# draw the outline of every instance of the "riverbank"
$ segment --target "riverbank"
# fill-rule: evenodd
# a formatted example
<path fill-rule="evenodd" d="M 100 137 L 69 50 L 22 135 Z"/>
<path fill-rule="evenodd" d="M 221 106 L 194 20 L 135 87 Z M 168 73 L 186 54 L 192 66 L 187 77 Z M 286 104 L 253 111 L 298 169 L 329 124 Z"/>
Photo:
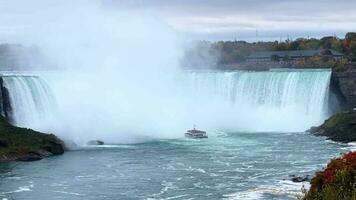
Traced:
<path fill-rule="evenodd" d="M 356 111 L 346 111 L 336 114 L 325 121 L 321 126 L 317 127 L 313 127 L 307 131 L 310 133 L 317 136 L 324 136 L 333 141 L 345 143 L 355 142 L 356 140 Z"/>
<path fill-rule="evenodd" d="M 64 152 L 64 143 L 58 138 L 55 135 L 42 133 L 29 129 L 16 127 L 7 122 L 7 120 L 1 116 L 0 119 L 0 162 L 17 161 L 31 161 L 40 160 L 46 157 L 63 154 Z"/>

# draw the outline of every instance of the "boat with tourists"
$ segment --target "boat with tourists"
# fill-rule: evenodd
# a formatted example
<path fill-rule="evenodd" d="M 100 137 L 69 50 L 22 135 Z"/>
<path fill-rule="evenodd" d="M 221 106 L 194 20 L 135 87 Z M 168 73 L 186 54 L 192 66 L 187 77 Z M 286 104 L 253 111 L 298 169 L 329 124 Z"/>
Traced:
<path fill-rule="evenodd" d="M 188 130 L 185 134 L 186 137 L 190 138 L 199 139 L 204 138 L 208 138 L 208 136 L 206 132 L 207 131 L 198 130 L 195 128 L 195 124 L 194 127 L 192 130 Z"/>

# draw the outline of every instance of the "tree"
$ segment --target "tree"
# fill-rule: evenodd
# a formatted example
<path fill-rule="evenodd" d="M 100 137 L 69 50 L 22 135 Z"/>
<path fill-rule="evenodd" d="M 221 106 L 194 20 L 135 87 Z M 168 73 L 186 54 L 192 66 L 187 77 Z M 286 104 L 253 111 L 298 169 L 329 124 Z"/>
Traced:
<path fill-rule="evenodd" d="M 299 38 L 294 41 L 285 41 L 281 42 L 277 41 L 269 42 L 255 42 L 251 43 L 244 41 L 225 41 L 211 42 L 201 41 L 202 44 L 197 46 L 195 49 L 189 49 L 190 53 L 185 55 L 191 58 L 189 54 L 198 55 L 202 55 L 194 51 L 202 51 L 202 49 L 208 49 L 206 55 L 215 55 L 213 56 L 204 56 L 205 52 L 202 56 L 196 56 L 195 58 L 203 59 L 202 64 L 212 60 L 207 58 L 214 57 L 213 61 L 219 65 L 231 64 L 235 63 L 242 62 L 250 55 L 259 51 L 277 51 L 300 50 L 332 49 L 344 54 L 347 61 L 356 61 L 356 32 L 350 32 L 345 35 L 345 39 L 341 39 L 333 36 L 324 37 L 320 39 L 312 38 Z M 315 67 L 328 65 L 326 63 L 333 63 L 327 58 L 311 58 L 310 61 L 306 60 L 304 65 L 311 65 Z M 289 58 L 278 58 L 280 60 L 289 61 Z M 337 64 L 337 66 L 341 66 L 344 62 Z M 277 60 L 277 57 L 270 58 L 273 60 Z"/>
<path fill-rule="evenodd" d="M 356 39 L 356 32 L 349 32 L 345 35 L 345 39 L 349 41 L 355 41 Z"/>
<path fill-rule="evenodd" d="M 332 36 L 326 36 L 328 37 L 324 37 L 320 39 L 320 47 L 324 49 L 331 49 L 333 45 L 332 45 L 335 40 L 337 40 L 337 38 Z"/>

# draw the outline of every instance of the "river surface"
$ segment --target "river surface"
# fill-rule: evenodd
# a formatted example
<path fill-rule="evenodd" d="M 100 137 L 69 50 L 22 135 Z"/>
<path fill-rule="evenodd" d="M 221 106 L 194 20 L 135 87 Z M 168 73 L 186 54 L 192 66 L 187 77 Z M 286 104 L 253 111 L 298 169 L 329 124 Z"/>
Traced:
<path fill-rule="evenodd" d="M 98 147 L 85 147 L 67 152 L 63 155 L 50 158 L 35 162 L 0 163 L 0 199 L 17 200 L 27 199 L 46 200 L 65 200 L 69 199 L 78 200 L 95 200 L 102 199 L 106 200 L 123 199 L 284 199 L 296 199 L 296 195 L 300 194 L 302 184 L 291 183 L 289 175 L 303 175 L 312 174 L 318 169 L 322 169 L 330 159 L 353 147 L 334 143 L 303 133 L 210 133 L 209 139 L 201 140 L 183 139 L 167 140 L 154 140 L 139 144 L 109 145 Z"/>

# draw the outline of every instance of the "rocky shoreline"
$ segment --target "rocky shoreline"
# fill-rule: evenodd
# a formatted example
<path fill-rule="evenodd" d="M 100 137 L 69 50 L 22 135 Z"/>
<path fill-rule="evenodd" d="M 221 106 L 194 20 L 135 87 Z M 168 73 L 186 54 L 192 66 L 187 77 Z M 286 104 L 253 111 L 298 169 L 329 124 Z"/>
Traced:
<path fill-rule="evenodd" d="M 33 161 L 40 160 L 46 157 L 63 154 L 65 149 L 64 142 L 52 134 L 48 134 L 42 133 L 29 129 L 16 127 L 10 124 L 5 118 L 1 116 L 0 119 L 0 162 L 17 161 Z"/>
<path fill-rule="evenodd" d="M 325 121 L 321 126 L 317 127 L 313 127 L 306 131 L 314 135 L 319 136 L 324 136 L 333 141 L 338 142 L 346 143 L 355 142 L 356 140 L 356 111 L 352 110 L 353 111 L 345 111 L 334 115 Z"/>

